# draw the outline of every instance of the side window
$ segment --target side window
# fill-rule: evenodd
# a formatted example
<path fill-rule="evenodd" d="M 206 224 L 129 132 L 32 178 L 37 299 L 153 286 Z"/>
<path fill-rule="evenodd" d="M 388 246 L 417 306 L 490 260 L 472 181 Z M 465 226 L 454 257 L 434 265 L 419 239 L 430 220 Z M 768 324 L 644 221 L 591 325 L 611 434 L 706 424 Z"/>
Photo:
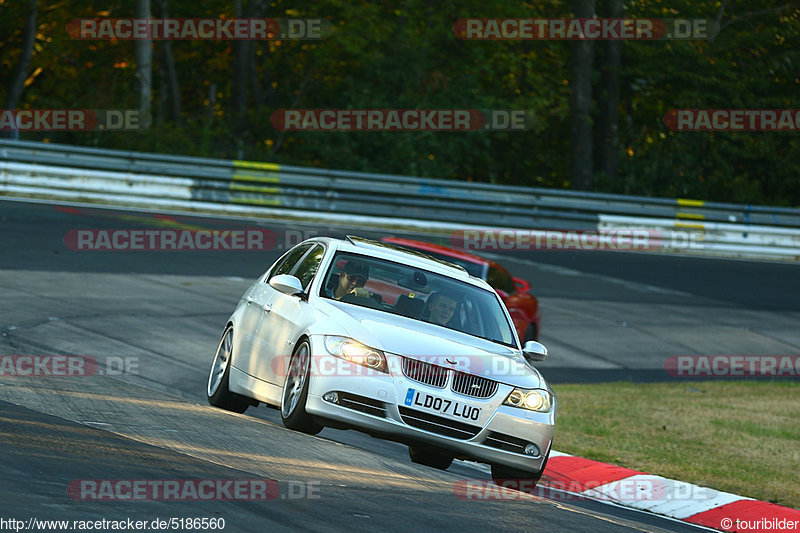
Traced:
<path fill-rule="evenodd" d="M 268 282 L 273 276 L 281 274 L 289 274 L 298 262 L 310 248 L 314 243 L 309 243 L 307 244 L 301 245 L 294 248 L 283 257 L 270 274 L 269 278 L 265 278 L 265 282 Z"/>
<path fill-rule="evenodd" d="M 516 292 L 516 288 L 512 278 L 505 270 L 494 266 L 490 266 L 487 276 L 487 282 L 496 290 L 501 290 L 508 294 L 512 294 Z"/>
<path fill-rule="evenodd" d="M 305 292 L 316 274 L 318 270 L 325 251 L 324 247 L 322 245 L 318 245 L 309 252 L 298 266 L 294 272 L 294 274 L 300 281 Z"/>

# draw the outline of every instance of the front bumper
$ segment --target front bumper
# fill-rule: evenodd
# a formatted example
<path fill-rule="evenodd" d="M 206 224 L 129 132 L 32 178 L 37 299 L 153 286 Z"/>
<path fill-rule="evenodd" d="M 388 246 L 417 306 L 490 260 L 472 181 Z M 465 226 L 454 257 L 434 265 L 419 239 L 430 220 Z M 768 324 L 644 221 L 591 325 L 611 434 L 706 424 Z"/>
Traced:
<path fill-rule="evenodd" d="M 402 368 L 399 355 L 385 354 L 389 360 L 390 375 L 370 372 L 360 375 L 360 367 L 351 364 L 348 373 L 324 372 L 312 364 L 306 409 L 310 414 L 379 436 L 407 443 L 421 443 L 447 450 L 456 457 L 512 467 L 531 472 L 539 472 L 551 447 L 558 404 L 554 396 L 551 411 L 543 413 L 501 405 L 514 387 L 500 383 L 495 393 L 489 398 L 473 398 L 455 393 L 448 387 L 433 387 L 407 377 L 398 369 Z M 475 421 L 442 416 L 404 404 L 409 388 L 481 409 L 481 416 Z M 326 353 L 320 337 L 312 339 L 312 354 Z M 525 454 L 525 445 L 533 443 L 539 448 L 539 455 Z M 325 394 L 336 391 L 338 398 L 336 403 L 324 399 Z"/>

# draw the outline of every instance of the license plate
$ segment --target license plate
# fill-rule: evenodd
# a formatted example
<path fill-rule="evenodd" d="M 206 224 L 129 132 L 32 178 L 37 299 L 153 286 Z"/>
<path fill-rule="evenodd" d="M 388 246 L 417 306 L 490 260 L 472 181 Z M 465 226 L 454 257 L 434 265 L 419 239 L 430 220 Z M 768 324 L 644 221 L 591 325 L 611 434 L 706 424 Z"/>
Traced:
<path fill-rule="evenodd" d="M 436 396 L 409 387 L 404 401 L 404 405 L 417 409 L 436 413 L 460 420 L 475 422 L 479 420 L 481 412 L 481 408 L 472 406 L 468 404 Z"/>

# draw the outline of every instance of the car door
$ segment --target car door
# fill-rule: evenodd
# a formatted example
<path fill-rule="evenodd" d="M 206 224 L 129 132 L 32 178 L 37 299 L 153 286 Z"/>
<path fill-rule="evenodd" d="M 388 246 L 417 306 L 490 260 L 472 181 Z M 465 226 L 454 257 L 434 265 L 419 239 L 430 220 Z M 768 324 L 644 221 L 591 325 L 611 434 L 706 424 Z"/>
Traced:
<path fill-rule="evenodd" d="M 243 297 L 244 303 L 244 307 L 240 318 L 237 325 L 237 329 L 234 333 L 234 338 L 236 343 L 235 350 L 234 366 L 243 371 L 248 372 L 249 362 L 253 356 L 256 335 L 263 313 L 262 305 L 266 300 L 266 293 L 263 286 L 263 282 L 260 279 L 259 282 L 253 284 Z"/>
<path fill-rule="evenodd" d="M 248 374 L 255 376 L 257 362 L 260 358 L 265 348 L 258 334 L 261 323 L 271 308 L 271 300 L 275 291 L 267 282 L 273 275 L 290 273 L 312 246 L 312 242 L 299 245 L 288 252 L 276 262 L 271 271 L 252 287 L 245 296 L 246 306 L 239 324 L 238 341 L 238 351 L 235 357 L 235 367 Z"/>
<path fill-rule="evenodd" d="M 257 335 L 261 348 L 259 359 L 254 366 L 254 375 L 258 378 L 277 385 L 283 384 L 288 363 L 295 346 L 294 344 L 300 334 L 313 320 L 313 313 L 307 301 L 297 296 L 284 294 L 267 284 L 269 310 L 261 321 Z M 325 252 L 323 244 L 315 244 L 304 256 L 289 273 L 299 279 L 304 291 L 308 291 L 310 284 L 316 275 Z"/>

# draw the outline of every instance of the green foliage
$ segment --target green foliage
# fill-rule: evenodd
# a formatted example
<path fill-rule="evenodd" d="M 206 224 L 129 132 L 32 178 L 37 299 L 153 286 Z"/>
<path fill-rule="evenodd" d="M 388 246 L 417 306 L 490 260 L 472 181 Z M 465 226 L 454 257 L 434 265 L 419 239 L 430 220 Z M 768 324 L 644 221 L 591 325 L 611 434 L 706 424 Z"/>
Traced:
<path fill-rule="evenodd" d="M 677 41 L 625 44 L 625 88 L 621 138 L 623 151 L 620 180 L 612 182 L 606 178 L 601 184 L 603 190 L 636 194 L 696 198 L 757 204 L 800 205 L 800 189 L 797 185 L 800 166 L 790 155 L 800 149 L 798 134 L 754 132 L 738 133 L 671 132 L 662 121 L 668 110 L 692 108 L 797 109 L 798 103 L 800 52 L 796 46 L 800 39 L 800 9 L 782 9 L 786 4 L 775 3 L 765 10 L 765 3 L 757 0 L 727 2 L 721 21 L 721 33 L 707 41 Z M 631 2 L 627 7 L 628 16 L 717 19 L 721 2 L 690 1 L 670 2 L 670 10 L 658 8 L 659 3 Z"/>
<path fill-rule="evenodd" d="M 153 97 L 154 125 L 146 132 L 23 133 L 20 138 L 170 153 L 271 161 L 289 164 L 534 186 L 569 187 L 568 43 L 555 41 L 465 41 L 454 38 L 452 24 L 459 17 L 569 17 L 567 1 L 548 2 L 380 0 L 368 3 L 328 0 L 264 1 L 266 17 L 323 17 L 334 25 L 332 37 L 321 41 L 253 41 L 254 69 L 249 73 L 247 126 L 235 127 L 231 117 L 236 41 L 172 41 L 183 116 L 180 125 L 168 120 L 159 91 L 164 83 L 164 43 L 154 42 Z M 620 126 L 620 175 L 596 177 L 596 191 L 800 206 L 799 136 L 795 133 L 675 133 L 662 122 L 667 110 L 685 108 L 797 108 L 800 56 L 800 9 L 782 9 L 782 2 L 770 7 L 760 0 L 726 2 L 720 34 L 710 41 L 624 42 Z M 133 41 L 73 41 L 65 30 L 68 20 L 84 17 L 133 17 L 132 1 L 39 0 L 39 32 L 22 108 L 135 108 L 137 80 Z M 280 132 L 269 123 L 274 110 L 297 108 L 424 108 L 525 109 L 536 118 L 533 128 L 525 132 L 357 132 Z M 625 1 L 627 16 L 716 19 L 722 2 L 709 0 Z M 0 1 L 0 79 L 8 79 L 19 57 L 24 2 Z M 168 0 L 170 17 L 233 17 L 233 1 Z M 152 1 L 152 16 L 161 16 L 158 1 Z M 241 0 L 246 12 L 257 0 Z M 213 109 L 208 92 L 214 87 Z"/>

